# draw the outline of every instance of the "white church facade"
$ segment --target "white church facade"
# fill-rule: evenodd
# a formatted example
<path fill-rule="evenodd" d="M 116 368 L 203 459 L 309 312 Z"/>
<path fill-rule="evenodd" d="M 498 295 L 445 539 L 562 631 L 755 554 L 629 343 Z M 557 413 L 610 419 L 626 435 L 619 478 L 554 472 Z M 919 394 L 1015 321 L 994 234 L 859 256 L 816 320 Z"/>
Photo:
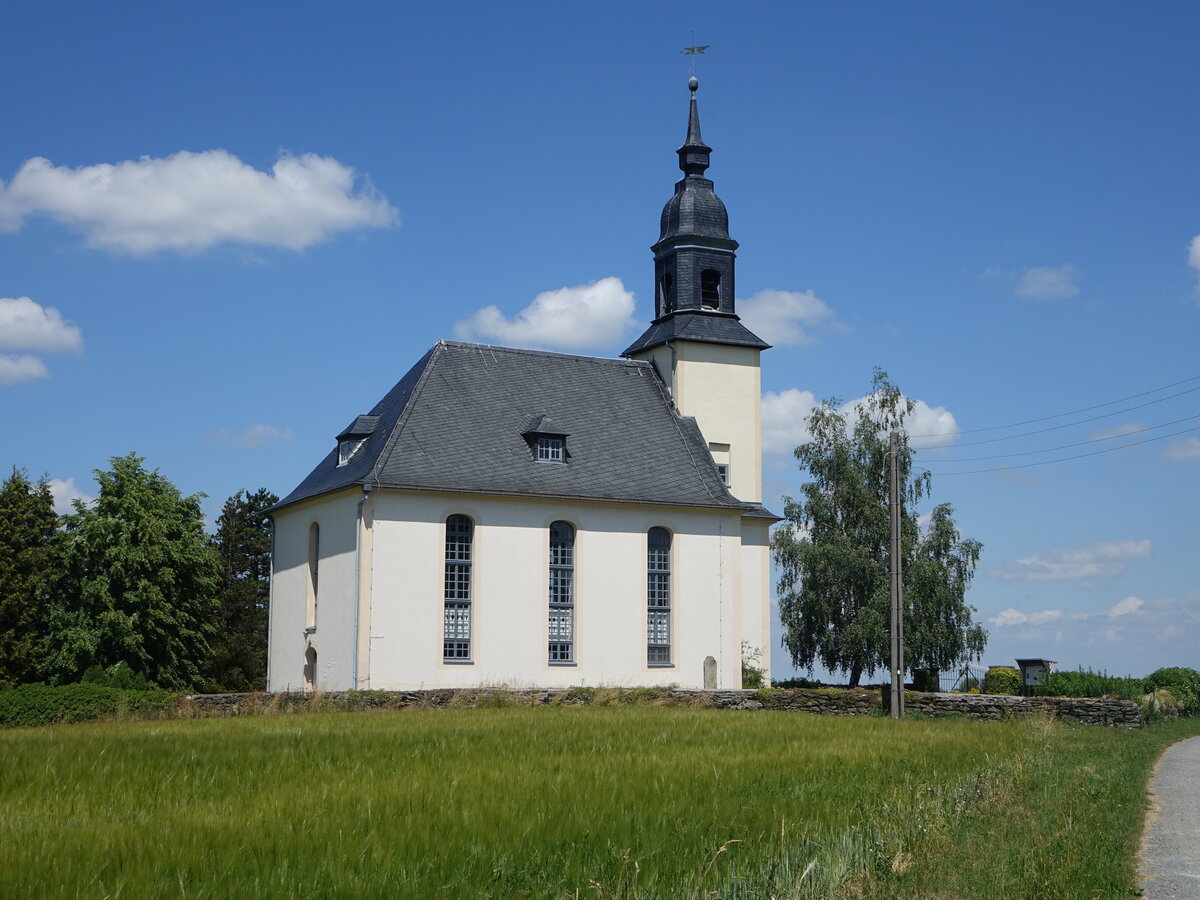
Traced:
<path fill-rule="evenodd" d="M 618 360 L 440 341 L 366 414 L 357 416 L 310 475 L 271 511 L 274 524 L 267 690 L 401 689 L 503 685 L 518 687 L 620 686 L 741 687 L 742 645 L 759 650 L 770 671 L 769 526 L 778 519 L 762 506 L 759 356 L 769 346 L 741 324 L 734 309 L 734 250 L 725 209 L 705 175 L 711 151 L 701 140 L 693 78 L 687 137 L 678 153 L 683 174 L 664 210 L 655 255 L 655 319 Z"/>

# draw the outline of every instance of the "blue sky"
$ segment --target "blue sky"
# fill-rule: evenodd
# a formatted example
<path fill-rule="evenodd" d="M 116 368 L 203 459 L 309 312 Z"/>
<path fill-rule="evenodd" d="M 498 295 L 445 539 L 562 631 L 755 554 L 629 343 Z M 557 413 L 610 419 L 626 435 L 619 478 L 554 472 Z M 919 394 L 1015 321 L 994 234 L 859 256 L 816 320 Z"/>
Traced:
<path fill-rule="evenodd" d="M 4 14 L 5 51 L 0 61 L 0 463 L 51 477 L 61 496 L 95 493 L 91 472 L 132 449 L 187 492 L 206 492 L 209 517 L 239 487 L 287 493 L 331 446 L 338 431 L 377 400 L 436 339 L 460 337 L 615 356 L 649 319 L 657 215 L 672 189 L 686 119 L 689 27 L 711 48 L 698 62 L 702 127 L 737 241 L 739 311 L 775 348 L 763 356 L 767 502 L 777 510 L 802 481 L 788 454 L 815 399 L 861 397 L 878 364 L 922 407 L 910 431 L 935 435 L 918 459 L 936 474 L 933 501 L 953 503 L 963 532 L 985 543 L 971 599 L 991 634 L 986 664 L 1035 655 L 1124 674 L 1199 663 L 1200 585 L 1195 558 L 1200 438 L 1196 419 L 1097 444 L 1094 440 L 1199 415 L 1200 243 L 1196 35 L 1200 12 L 1194 3 L 826 4 L 561 4 L 11 4 Z M 1015 467 L 1154 438 L 1124 450 L 1046 465 Z M 977 431 L 1054 415 L 1033 426 Z"/>

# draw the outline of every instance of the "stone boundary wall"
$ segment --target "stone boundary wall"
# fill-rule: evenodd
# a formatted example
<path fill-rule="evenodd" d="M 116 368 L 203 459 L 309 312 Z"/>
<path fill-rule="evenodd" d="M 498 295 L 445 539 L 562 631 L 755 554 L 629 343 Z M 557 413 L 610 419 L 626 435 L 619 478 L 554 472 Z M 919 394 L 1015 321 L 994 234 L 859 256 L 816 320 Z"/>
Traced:
<path fill-rule="evenodd" d="M 1024 697 L 1020 696 L 905 692 L 905 709 L 933 717 L 956 715 L 991 720 L 1048 712 L 1056 717 L 1091 725 L 1104 725 L 1128 728 L 1141 728 L 1144 724 L 1140 705 L 1136 701 L 1104 698 Z"/>
<path fill-rule="evenodd" d="M 822 715 L 878 716 L 887 714 L 889 686 L 866 688 L 825 688 L 746 690 L 685 690 L 669 688 L 575 688 L 560 690 L 518 690 L 503 688 L 429 689 L 406 691 L 355 691 L 311 694 L 303 693 L 193 695 L 182 699 L 180 713 L 185 716 L 253 715 L 273 712 L 485 708 L 524 706 L 608 706 L 645 705 L 738 710 L 766 710 L 804 712 Z M 1085 724 L 1140 728 L 1143 724 L 1140 707 L 1135 701 L 1100 698 L 1069 698 L 905 692 L 906 710 L 932 717 L 955 716 L 993 720 L 1044 712 Z"/>

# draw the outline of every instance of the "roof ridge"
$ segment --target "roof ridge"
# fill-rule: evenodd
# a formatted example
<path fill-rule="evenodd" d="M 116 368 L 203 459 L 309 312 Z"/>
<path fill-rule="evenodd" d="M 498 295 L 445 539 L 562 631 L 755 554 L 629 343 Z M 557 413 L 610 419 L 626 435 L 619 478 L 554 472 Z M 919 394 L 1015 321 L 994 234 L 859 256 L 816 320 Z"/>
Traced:
<path fill-rule="evenodd" d="M 595 356 L 584 354 L 575 354 L 552 351 L 513 347 L 474 342 L 440 339 L 435 346 L 439 346 L 451 349 L 463 349 L 486 350 L 490 352 L 502 352 L 522 355 L 579 360 L 603 364 L 611 364 L 621 366 L 649 366 L 648 362 L 620 357 Z"/>
<path fill-rule="evenodd" d="M 377 485 L 382 484 L 380 476 L 403 429 L 415 406 L 415 402 L 428 380 L 435 363 L 443 347 L 444 341 L 438 341 L 425 355 L 426 362 L 418 379 L 405 402 L 404 408 L 398 416 L 384 445 L 377 456 L 371 469 L 364 477 L 364 481 L 372 481 Z"/>

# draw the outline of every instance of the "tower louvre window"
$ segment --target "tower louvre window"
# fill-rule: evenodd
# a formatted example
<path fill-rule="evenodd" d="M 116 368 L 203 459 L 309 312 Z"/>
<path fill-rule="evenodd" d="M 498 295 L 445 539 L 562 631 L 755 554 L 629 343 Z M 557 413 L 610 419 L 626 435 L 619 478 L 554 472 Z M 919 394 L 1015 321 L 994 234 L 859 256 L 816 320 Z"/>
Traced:
<path fill-rule="evenodd" d="M 701 272 L 701 303 L 704 308 L 718 309 L 720 305 L 721 295 L 721 273 L 714 269 L 706 269 Z"/>
<path fill-rule="evenodd" d="M 668 272 L 663 275 L 660 281 L 660 290 L 661 310 L 663 314 L 671 312 L 675 307 L 673 291 L 674 291 L 672 274 Z"/>

